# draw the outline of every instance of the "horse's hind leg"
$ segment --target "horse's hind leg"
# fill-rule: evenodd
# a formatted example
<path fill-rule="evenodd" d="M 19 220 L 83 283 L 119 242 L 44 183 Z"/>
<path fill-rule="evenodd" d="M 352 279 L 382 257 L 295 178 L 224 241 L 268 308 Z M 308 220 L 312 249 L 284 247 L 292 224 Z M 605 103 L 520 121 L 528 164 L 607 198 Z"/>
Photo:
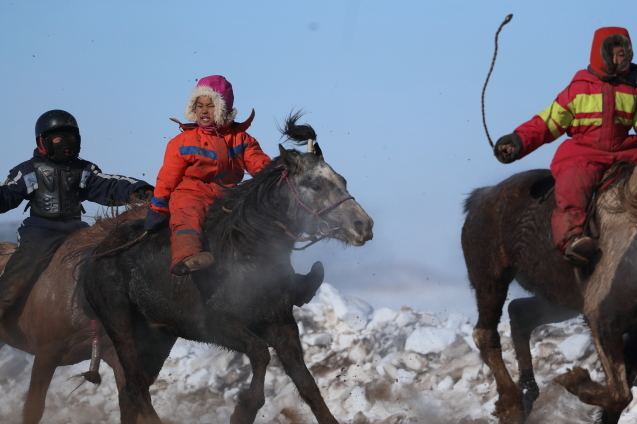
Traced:
<path fill-rule="evenodd" d="M 141 416 L 147 423 L 162 424 L 152 405 L 149 389 L 156 375 L 150 375 L 147 371 L 137 347 L 137 340 L 139 328 L 135 328 L 136 324 L 133 317 L 132 304 L 122 308 L 118 307 L 111 310 L 106 314 L 101 315 L 102 324 L 112 341 L 124 373 L 126 381 L 124 389 L 120 391 L 120 406 L 124 405 L 125 411 L 129 411 L 128 401 L 132 402 Z M 122 420 L 122 424 L 135 424 L 130 411 L 126 415 L 121 417 L 131 421 Z"/>
<path fill-rule="evenodd" d="M 524 409 L 522 403 L 522 393 L 512 379 L 503 361 L 501 343 L 497 327 L 500 321 L 509 286 L 515 274 L 513 270 L 502 266 L 497 267 L 482 258 L 466 258 L 470 281 L 475 291 L 479 316 L 473 335 L 474 340 L 481 353 L 482 358 L 494 374 L 499 398 L 495 405 L 495 414 L 499 419 L 501 424 L 516 424 L 525 422 Z"/>
<path fill-rule="evenodd" d="M 637 376 L 637 332 L 631 332 L 624 335 L 624 354 L 626 366 L 627 383 L 631 386 L 633 385 Z"/>
<path fill-rule="evenodd" d="M 131 397 L 126 393 L 125 386 L 126 383 L 124 371 L 119 361 L 114 347 L 110 347 L 103 355 L 103 359 L 113 370 L 119 396 L 120 420 L 122 424 L 131 423 L 136 423 L 139 412 L 137 408 L 134 404 Z"/>
<path fill-rule="evenodd" d="M 44 353 L 38 353 L 35 357 L 31 375 L 30 383 L 26 401 L 24 407 L 23 424 L 35 424 L 39 423 L 44 411 L 46 395 L 59 360 L 52 355 Z"/>
<path fill-rule="evenodd" d="M 299 335 L 297 323 L 293 321 L 286 323 L 272 325 L 267 331 L 266 341 L 275 349 L 286 372 L 295 384 L 302 399 L 309 405 L 319 424 L 339 424 L 329 410 L 324 400 L 314 379 L 307 368 L 303 358 L 303 353 Z"/>
<path fill-rule="evenodd" d="M 539 389 L 534 376 L 530 346 L 530 337 L 534 329 L 541 325 L 551 323 L 560 322 L 578 316 L 578 312 L 555 305 L 544 298 L 537 296 L 512 300 L 508 308 L 511 327 L 511 335 L 518 362 L 520 376 L 518 385 L 523 394 L 524 415 L 528 417 L 531 411 L 533 404 L 539 395 Z"/>

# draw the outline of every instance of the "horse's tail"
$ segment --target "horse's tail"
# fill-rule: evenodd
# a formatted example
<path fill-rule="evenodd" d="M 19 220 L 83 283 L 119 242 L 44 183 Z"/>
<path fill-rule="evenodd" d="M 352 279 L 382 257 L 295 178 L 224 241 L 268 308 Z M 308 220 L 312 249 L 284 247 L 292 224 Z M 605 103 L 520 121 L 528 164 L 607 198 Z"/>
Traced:
<path fill-rule="evenodd" d="M 481 200 L 484 196 L 492 187 L 482 187 L 473 190 L 467 197 L 464 202 L 463 209 L 463 213 L 467 214 L 472 211 L 475 207 Z"/>
<path fill-rule="evenodd" d="M 78 305 L 90 320 L 91 350 L 91 358 L 89 370 L 76 376 L 84 379 L 74 391 L 87 381 L 99 386 L 101 383 L 101 377 L 99 373 L 99 367 L 101 359 L 101 346 L 100 342 L 101 336 L 101 325 L 94 311 L 86 299 L 84 285 L 83 283 L 89 263 L 91 260 L 90 251 L 87 250 L 83 256 L 78 261 L 74 274 L 76 279 L 75 292 L 73 298 L 80 304 Z"/>
<path fill-rule="evenodd" d="M 101 336 L 100 333 L 101 327 L 99 321 L 95 319 L 90 319 L 91 333 L 91 359 L 89 369 L 88 371 L 72 377 L 70 378 L 80 378 L 84 379 L 80 383 L 69 395 L 73 393 L 87 381 L 98 386 L 101 385 L 102 380 L 99 371 L 99 367 L 101 359 L 101 345 L 100 340 Z"/>
<path fill-rule="evenodd" d="M 91 344 L 92 350 L 89 371 L 81 374 L 84 380 L 99 386 L 101 383 L 101 377 L 99 373 L 99 367 L 101 359 L 101 353 L 100 336 L 101 326 L 99 321 L 95 319 L 91 319 L 90 323 L 91 327 Z"/>

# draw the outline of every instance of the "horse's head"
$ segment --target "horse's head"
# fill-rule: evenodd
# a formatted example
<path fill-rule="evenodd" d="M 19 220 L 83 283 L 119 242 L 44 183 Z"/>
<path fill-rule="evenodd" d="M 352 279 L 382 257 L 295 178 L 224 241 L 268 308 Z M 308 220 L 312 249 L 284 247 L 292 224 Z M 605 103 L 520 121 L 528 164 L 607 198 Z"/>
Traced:
<path fill-rule="evenodd" d="M 280 131 L 289 139 L 303 144 L 308 143 L 308 152 L 304 153 L 279 147 L 281 154 L 277 162 L 284 170 L 280 183 L 289 189 L 289 205 L 288 214 L 299 227 L 297 229 L 311 235 L 325 235 L 355 246 L 361 246 L 373 237 L 372 229 L 373 221 L 370 217 L 348 192 L 345 179 L 331 168 L 324 160 L 319 146 L 314 141 L 317 135 L 309 125 L 296 125 L 296 121 L 302 116 L 298 112 L 287 118 L 285 128 Z"/>

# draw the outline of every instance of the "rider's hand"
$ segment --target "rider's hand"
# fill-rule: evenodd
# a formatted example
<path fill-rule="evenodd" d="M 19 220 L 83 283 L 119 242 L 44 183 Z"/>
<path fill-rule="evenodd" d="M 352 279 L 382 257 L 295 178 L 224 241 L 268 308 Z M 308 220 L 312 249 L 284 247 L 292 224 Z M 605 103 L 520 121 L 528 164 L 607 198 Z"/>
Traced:
<path fill-rule="evenodd" d="M 140 188 L 135 191 L 132 196 L 138 201 L 143 202 L 148 202 L 152 199 L 154 187 L 149 185 Z"/>
<path fill-rule="evenodd" d="M 149 208 L 144 222 L 145 230 L 151 232 L 156 231 L 160 229 L 167 224 L 169 220 L 169 216 L 156 212 L 150 208 Z"/>
<path fill-rule="evenodd" d="M 499 161 L 506 164 L 510 163 L 516 160 L 519 156 L 522 146 L 522 142 L 520 137 L 516 132 L 509 134 L 502 137 L 496 142 L 494 149 L 494 154 Z"/>

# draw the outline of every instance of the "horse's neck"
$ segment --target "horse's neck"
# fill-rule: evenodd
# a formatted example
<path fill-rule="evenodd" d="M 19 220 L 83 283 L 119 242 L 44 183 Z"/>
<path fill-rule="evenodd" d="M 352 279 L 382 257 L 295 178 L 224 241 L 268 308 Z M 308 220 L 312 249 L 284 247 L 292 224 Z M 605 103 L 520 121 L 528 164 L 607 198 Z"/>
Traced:
<path fill-rule="evenodd" d="M 620 210 L 630 213 L 635 211 L 629 206 L 630 204 L 637 205 L 637 166 L 632 168 L 630 175 L 624 183 L 614 184 L 609 188 L 599 193 L 597 200 L 597 207 L 598 211 L 604 209 L 610 209 L 616 212 Z"/>
<path fill-rule="evenodd" d="M 633 193 L 637 193 L 637 166 L 633 167 L 631 175 L 628 182 L 628 188 L 629 186 L 631 192 Z"/>
<path fill-rule="evenodd" d="M 634 167 L 627 179 L 612 186 L 608 189 L 599 194 L 596 204 L 596 212 L 597 222 L 600 232 L 600 242 L 611 246 L 618 251 L 623 250 L 620 246 L 628 243 L 636 236 L 635 227 L 635 222 L 637 219 L 637 167 Z"/>

